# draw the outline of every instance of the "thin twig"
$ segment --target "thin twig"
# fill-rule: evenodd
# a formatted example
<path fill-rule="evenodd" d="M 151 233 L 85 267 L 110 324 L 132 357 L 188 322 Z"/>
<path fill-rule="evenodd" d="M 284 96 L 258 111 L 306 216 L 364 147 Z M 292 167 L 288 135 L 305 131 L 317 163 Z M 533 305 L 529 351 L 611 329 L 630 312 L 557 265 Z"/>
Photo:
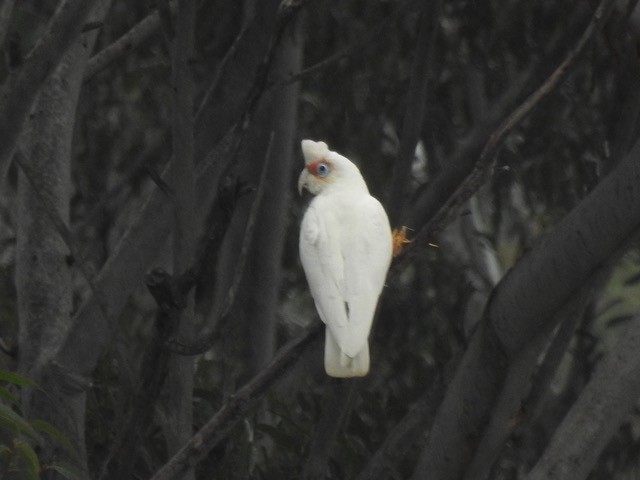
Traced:
<path fill-rule="evenodd" d="M 394 21 L 399 18 L 418 2 L 415 0 L 407 0 L 392 13 L 377 25 L 371 29 L 363 36 L 341 50 L 313 65 L 295 74 L 291 74 L 286 78 L 272 85 L 275 88 L 284 87 L 313 75 L 329 67 L 343 59 L 351 56 L 369 44 L 373 39 L 380 38 L 382 33 L 394 25 Z"/>
<path fill-rule="evenodd" d="M 593 35 L 602 25 L 612 7 L 614 0 L 602 0 L 592 17 L 590 22 L 577 43 L 569 52 L 563 61 L 541 86 L 510 114 L 490 136 L 481 153 L 473 170 L 465 179 L 439 210 L 419 232 L 416 236 L 413 243 L 406 248 L 401 257 L 404 263 L 419 247 L 427 244 L 428 240 L 433 238 L 447 225 L 458 216 L 465 203 L 486 181 L 493 173 L 498 151 L 508 134 L 544 99 L 556 89 L 569 72 Z"/>
<path fill-rule="evenodd" d="M 201 101 L 195 116 L 195 122 L 198 123 L 201 121 L 201 115 L 209 102 L 213 94 L 217 89 L 220 83 L 223 74 L 229 61 L 235 54 L 241 41 L 244 37 L 248 30 L 246 23 L 240 31 L 231 46 L 225 54 L 217 68 L 216 73 Z"/>

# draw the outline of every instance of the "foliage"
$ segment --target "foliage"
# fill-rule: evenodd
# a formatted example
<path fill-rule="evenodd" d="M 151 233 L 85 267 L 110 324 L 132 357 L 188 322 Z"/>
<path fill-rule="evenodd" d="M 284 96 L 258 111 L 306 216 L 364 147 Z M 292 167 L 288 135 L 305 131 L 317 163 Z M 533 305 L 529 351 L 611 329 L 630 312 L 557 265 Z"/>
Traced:
<path fill-rule="evenodd" d="M 41 464 L 39 452 L 44 446 L 51 443 L 63 449 L 77 459 L 78 453 L 68 438 L 55 427 L 46 421 L 38 419 L 32 420 L 25 418 L 20 406 L 20 402 L 17 396 L 12 392 L 17 388 L 41 388 L 27 378 L 8 371 L 0 370 L 0 380 L 3 384 L 0 389 L 0 477 L 10 479 L 39 479 L 46 475 L 47 471 L 56 471 L 64 478 L 71 480 L 82 480 L 87 476 L 74 465 L 66 462 L 61 462 Z"/>

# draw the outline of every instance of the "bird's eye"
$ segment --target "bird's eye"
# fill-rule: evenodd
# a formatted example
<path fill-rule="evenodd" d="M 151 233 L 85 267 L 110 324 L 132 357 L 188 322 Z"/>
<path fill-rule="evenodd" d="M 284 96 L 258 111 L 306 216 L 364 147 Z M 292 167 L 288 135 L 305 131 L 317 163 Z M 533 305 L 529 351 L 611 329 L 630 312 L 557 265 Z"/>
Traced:
<path fill-rule="evenodd" d="M 324 163 L 318 163 L 316 166 L 316 175 L 322 178 L 327 176 L 330 172 L 330 168 L 328 164 Z"/>

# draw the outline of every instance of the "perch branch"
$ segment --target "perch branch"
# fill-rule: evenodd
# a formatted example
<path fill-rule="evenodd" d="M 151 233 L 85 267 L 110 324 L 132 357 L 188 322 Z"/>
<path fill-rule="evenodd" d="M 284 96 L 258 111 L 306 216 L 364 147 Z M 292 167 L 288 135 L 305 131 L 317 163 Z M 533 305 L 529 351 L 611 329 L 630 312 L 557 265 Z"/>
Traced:
<path fill-rule="evenodd" d="M 416 236 L 413 243 L 407 248 L 401 258 L 403 262 L 410 258 L 419 245 L 426 245 L 429 239 L 433 239 L 447 225 L 458 216 L 465 203 L 486 181 L 493 173 L 497 156 L 497 152 L 505 139 L 522 120 L 528 114 L 544 99 L 557 88 L 560 83 L 567 75 L 591 38 L 604 22 L 614 2 L 613 0 L 602 0 L 577 43 L 569 52 L 563 61 L 541 86 L 510 114 L 490 136 L 481 153 L 472 171 L 438 211 L 419 232 Z"/>

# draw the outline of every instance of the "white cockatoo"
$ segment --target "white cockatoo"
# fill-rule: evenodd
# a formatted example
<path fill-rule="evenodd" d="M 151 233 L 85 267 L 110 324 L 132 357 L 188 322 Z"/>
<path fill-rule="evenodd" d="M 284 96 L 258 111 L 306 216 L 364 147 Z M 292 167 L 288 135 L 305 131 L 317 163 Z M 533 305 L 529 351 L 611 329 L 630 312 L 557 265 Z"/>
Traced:
<path fill-rule="evenodd" d="M 368 339 L 379 296 L 383 287 L 392 256 L 392 234 L 386 213 L 379 201 L 372 197 L 358 168 L 351 161 L 337 153 L 329 150 L 326 143 L 303 139 L 301 144 L 306 166 L 298 178 L 298 189 L 301 194 L 304 187 L 314 196 L 302 220 L 299 245 L 300 257 L 319 316 L 326 325 L 324 364 L 327 374 L 334 377 L 356 377 L 368 374 L 370 360 Z"/>

